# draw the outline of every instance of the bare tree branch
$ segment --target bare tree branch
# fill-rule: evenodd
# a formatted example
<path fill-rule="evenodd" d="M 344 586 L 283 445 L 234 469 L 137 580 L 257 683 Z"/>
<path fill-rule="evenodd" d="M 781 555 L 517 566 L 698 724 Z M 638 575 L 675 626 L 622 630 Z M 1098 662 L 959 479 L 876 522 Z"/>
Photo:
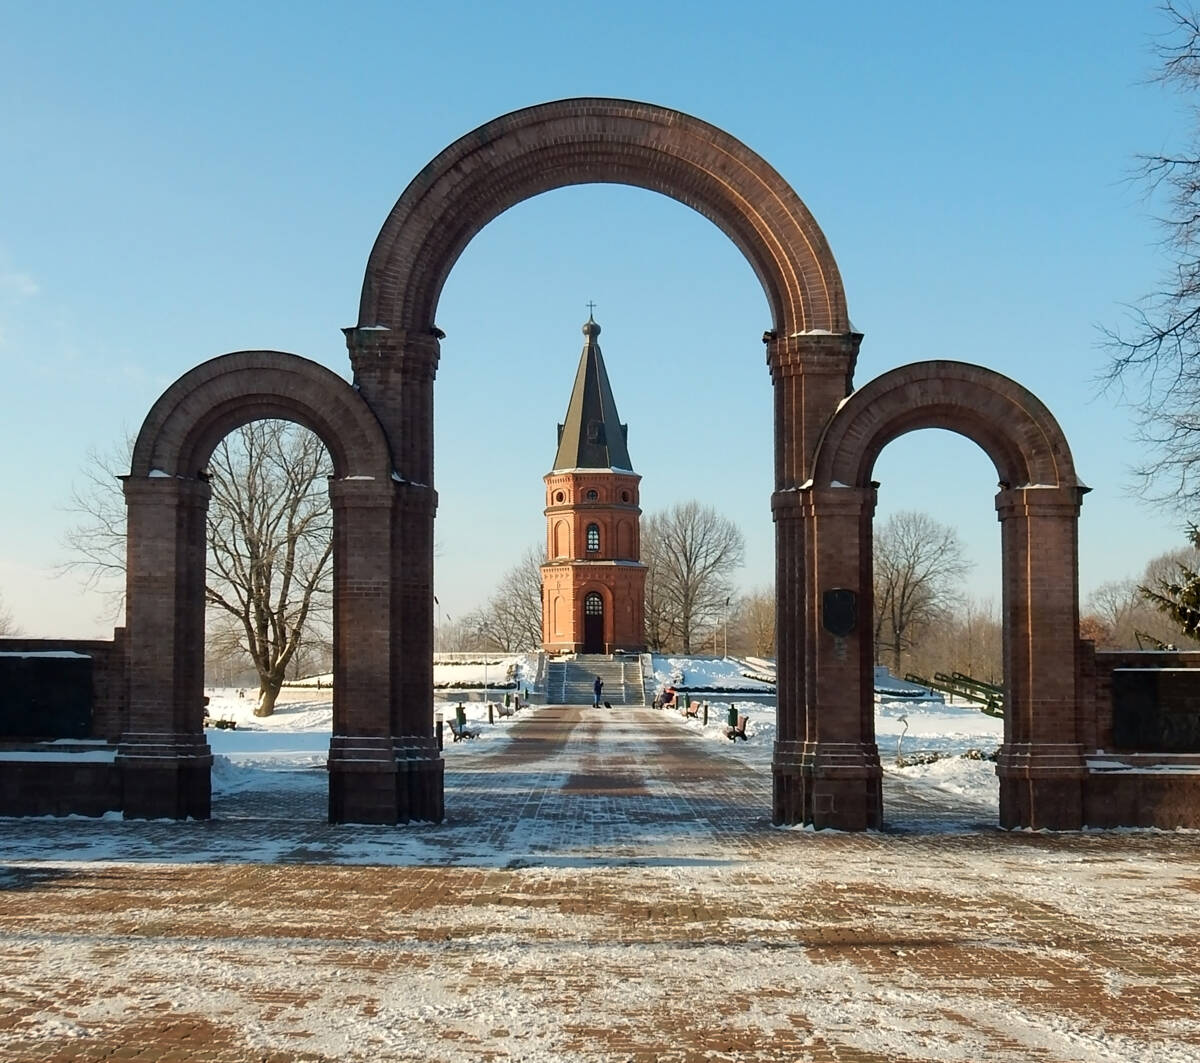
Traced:
<path fill-rule="evenodd" d="M 776 628 L 776 598 L 773 587 L 768 586 L 744 594 L 735 600 L 728 621 L 728 644 L 732 654 L 770 658 L 775 656 Z"/>
<path fill-rule="evenodd" d="M 206 593 L 211 646 L 223 660 L 248 656 L 259 677 L 258 715 L 271 713 L 288 668 L 305 643 L 318 643 L 329 625 L 332 570 L 332 514 L 326 482 L 333 469 L 323 444 L 310 432 L 288 422 L 268 420 L 249 423 L 220 442 L 209 461 L 212 495 L 209 506 Z M 128 468 L 132 439 L 110 454 L 90 454 L 83 485 L 74 493 L 73 508 L 82 518 L 65 540 L 76 555 L 64 567 L 82 570 L 93 584 L 107 585 L 118 599 L 123 594 L 126 542 L 125 506 L 118 476 Z"/>
<path fill-rule="evenodd" d="M 1129 309 L 1125 324 L 1102 330 L 1110 359 L 1101 384 L 1117 391 L 1135 413 L 1137 436 L 1148 458 L 1136 472 L 1141 492 L 1148 499 L 1193 512 L 1200 497 L 1200 127 L 1194 105 L 1190 115 L 1192 127 L 1184 150 L 1140 157 L 1133 177 L 1164 210 L 1159 220 L 1167 264 L 1160 287 Z M 1170 0 L 1161 7 L 1168 27 L 1155 46 L 1159 67 L 1153 79 L 1192 99 L 1200 85 L 1200 18 L 1193 9 Z"/>
<path fill-rule="evenodd" d="M 730 576 L 744 561 L 744 538 L 737 526 L 714 509 L 692 500 L 646 518 L 642 523 L 642 559 L 647 565 L 645 607 L 647 644 L 654 650 L 677 648 L 686 653 L 691 652 L 704 623 L 718 622 L 732 594 Z"/>
<path fill-rule="evenodd" d="M 876 533 L 874 539 L 874 627 L 876 660 L 889 652 L 893 674 L 900 675 L 903 653 L 911 647 L 920 630 L 947 615 L 949 607 L 961 597 L 960 584 L 970 566 L 963 556 L 961 543 L 955 530 L 920 512 L 907 511 L 893 514 Z"/>
<path fill-rule="evenodd" d="M 468 617 L 468 625 L 480 645 L 485 648 L 510 651 L 539 649 L 542 643 L 542 593 L 541 572 L 544 550 L 540 545 L 528 548 L 514 566 L 504 575 L 499 586 L 486 605 Z"/>
<path fill-rule="evenodd" d="M 82 480 L 74 484 L 67 511 L 76 515 L 77 523 L 64 535 L 64 544 L 72 554 L 59 568 L 60 573 L 73 572 L 82 574 L 85 588 L 99 591 L 111 610 L 104 620 L 116 622 L 124 611 L 126 548 L 126 508 L 119 478 L 128 472 L 135 438 L 127 433 L 123 439 L 107 450 L 90 449 L 81 472 Z"/>
<path fill-rule="evenodd" d="M 0 636 L 9 637 L 20 635 L 20 631 L 14 620 L 11 611 L 4 606 L 3 599 L 0 597 Z"/>

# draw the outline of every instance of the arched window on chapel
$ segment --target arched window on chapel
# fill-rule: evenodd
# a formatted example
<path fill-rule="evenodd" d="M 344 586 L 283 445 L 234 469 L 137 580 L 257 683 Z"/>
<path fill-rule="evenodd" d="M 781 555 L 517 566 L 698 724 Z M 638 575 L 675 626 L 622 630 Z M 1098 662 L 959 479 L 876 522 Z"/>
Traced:
<path fill-rule="evenodd" d="M 586 529 L 586 550 L 590 553 L 600 552 L 600 531 L 599 526 L 595 523 L 590 523 Z"/>

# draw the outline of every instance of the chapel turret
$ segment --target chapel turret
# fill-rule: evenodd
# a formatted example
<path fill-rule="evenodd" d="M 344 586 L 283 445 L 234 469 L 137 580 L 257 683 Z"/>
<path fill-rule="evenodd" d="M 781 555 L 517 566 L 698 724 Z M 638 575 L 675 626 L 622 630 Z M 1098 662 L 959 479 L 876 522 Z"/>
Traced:
<path fill-rule="evenodd" d="M 621 424 L 598 340 L 601 328 L 591 315 L 582 328 L 585 340 L 564 420 L 558 427 L 558 445 L 552 470 L 546 475 L 547 561 L 542 567 L 543 615 L 543 644 L 547 652 L 611 653 L 617 650 L 639 652 L 645 648 L 643 606 L 646 569 L 640 561 L 639 492 L 640 477 L 633 470 L 628 451 L 627 425 Z"/>

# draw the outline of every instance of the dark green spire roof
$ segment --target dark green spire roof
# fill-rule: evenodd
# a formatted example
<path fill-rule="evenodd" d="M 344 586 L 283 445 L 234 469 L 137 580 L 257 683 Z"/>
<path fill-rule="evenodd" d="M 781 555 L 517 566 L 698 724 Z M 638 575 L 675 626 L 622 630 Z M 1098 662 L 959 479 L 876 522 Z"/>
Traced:
<path fill-rule="evenodd" d="M 586 338 L 564 422 L 558 426 L 559 444 L 552 472 L 575 469 L 615 469 L 632 471 L 627 445 L 627 426 L 620 423 L 613 395 L 597 339 L 601 328 L 590 315 L 582 330 Z"/>

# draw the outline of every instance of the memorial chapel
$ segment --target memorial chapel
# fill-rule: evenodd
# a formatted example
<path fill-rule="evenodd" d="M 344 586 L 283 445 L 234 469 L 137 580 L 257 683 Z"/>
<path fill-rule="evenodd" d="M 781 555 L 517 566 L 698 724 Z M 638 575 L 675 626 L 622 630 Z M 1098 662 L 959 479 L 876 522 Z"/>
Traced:
<path fill-rule="evenodd" d="M 646 567 L 640 560 L 639 477 L 633 470 L 627 447 L 627 425 L 621 424 L 598 341 L 601 329 L 590 314 L 582 329 L 585 340 L 564 422 L 558 425 L 558 446 L 552 470 L 546 476 L 547 562 L 542 566 L 543 648 L 550 653 L 610 654 L 617 651 L 640 652 L 645 649 L 643 609 Z"/>

